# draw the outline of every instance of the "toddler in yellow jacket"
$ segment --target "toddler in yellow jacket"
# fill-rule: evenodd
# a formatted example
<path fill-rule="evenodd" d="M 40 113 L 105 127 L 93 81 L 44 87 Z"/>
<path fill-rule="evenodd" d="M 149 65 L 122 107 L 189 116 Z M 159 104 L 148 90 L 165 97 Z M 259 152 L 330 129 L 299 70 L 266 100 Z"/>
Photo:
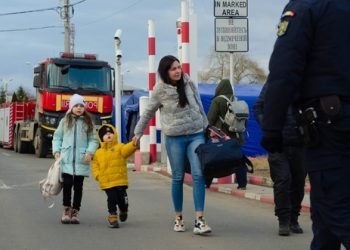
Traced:
<path fill-rule="evenodd" d="M 95 154 L 92 163 L 92 172 L 95 178 L 99 183 L 101 189 L 105 191 L 107 196 L 107 202 L 109 215 L 108 220 L 110 227 L 117 228 L 119 227 L 118 216 L 119 211 L 119 220 L 123 222 L 126 221 L 128 214 L 128 198 L 126 190 L 128 187 L 127 158 L 135 152 L 136 147 L 132 141 L 126 144 L 118 143 L 117 133 L 114 127 L 109 124 L 104 124 L 99 129 L 97 133 L 100 141 L 100 147 Z"/>

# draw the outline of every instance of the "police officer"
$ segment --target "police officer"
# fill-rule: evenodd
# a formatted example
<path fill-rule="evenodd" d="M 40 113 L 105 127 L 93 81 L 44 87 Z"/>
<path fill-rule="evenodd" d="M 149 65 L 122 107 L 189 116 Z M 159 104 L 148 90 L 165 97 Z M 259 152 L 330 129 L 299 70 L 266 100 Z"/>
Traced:
<path fill-rule="evenodd" d="M 261 143 L 269 152 L 282 152 L 282 136 L 281 131 L 285 122 L 286 112 L 296 93 L 301 97 L 296 101 L 301 110 L 300 129 L 309 146 L 306 153 L 306 169 L 309 175 L 311 186 L 311 216 L 313 223 L 312 228 L 314 236 L 311 245 L 311 249 L 322 249 L 337 250 L 342 243 L 346 249 L 350 249 L 350 103 L 350 0 L 290 0 L 283 11 L 277 32 L 278 36 L 270 60 L 270 73 L 268 78 L 269 87 L 266 93 L 263 123 L 263 135 Z"/>
<path fill-rule="evenodd" d="M 301 204 L 304 197 L 305 176 L 304 161 L 304 149 L 299 135 L 296 129 L 295 110 L 294 106 L 290 106 L 288 110 L 285 123 L 282 131 L 283 143 L 283 153 L 276 152 L 268 154 L 268 160 L 271 178 L 273 182 L 273 186 L 275 209 L 275 214 L 278 218 L 279 224 L 278 234 L 282 236 L 286 236 L 290 235 L 290 232 L 299 234 L 304 232 L 297 221 L 300 214 Z M 254 106 L 254 115 L 259 125 L 262 125 L 264 114 L 264 109 L 265 95 L 269 85 L 267 82 L 262 89 L 260 94 Z"/>

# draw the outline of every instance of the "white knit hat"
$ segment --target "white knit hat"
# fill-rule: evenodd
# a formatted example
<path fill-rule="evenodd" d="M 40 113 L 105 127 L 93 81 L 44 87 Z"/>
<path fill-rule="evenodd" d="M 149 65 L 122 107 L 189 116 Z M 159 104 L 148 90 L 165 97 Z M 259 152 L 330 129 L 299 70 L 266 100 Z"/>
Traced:
<path fill-rule="evenodd" d="M 83 97 L 77 94 L 73 94 L 75 95 L 71 96 L 69 104 L 69 108 L 67 112 L 67 113 L 71 112 L 72 109 L 75 105 L 80 104 L 84 105 L 85 108 L 85 101 Z"/>

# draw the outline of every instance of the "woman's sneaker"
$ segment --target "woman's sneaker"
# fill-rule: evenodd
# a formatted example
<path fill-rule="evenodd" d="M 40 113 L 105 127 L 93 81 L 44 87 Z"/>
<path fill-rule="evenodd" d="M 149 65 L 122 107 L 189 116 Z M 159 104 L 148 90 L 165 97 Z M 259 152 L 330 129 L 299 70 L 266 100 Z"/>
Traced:
<path fill-rule="evenodd" d="M 184 222 L 182 218 L 182 216 L 177 216 L 175 219 L 174 227 L 174 231 L 177 232 L 183 232 L 185 231 L 185 227 Z"/>
<path fill-rule="evenodd" d="M 195 220 L 194 230 L 193 228 L 194 235 L 195 234 L 203 234 L 210 233 L 212 231 L 210 227 L 206 224 L 204 217 L 200 217 Z"/>

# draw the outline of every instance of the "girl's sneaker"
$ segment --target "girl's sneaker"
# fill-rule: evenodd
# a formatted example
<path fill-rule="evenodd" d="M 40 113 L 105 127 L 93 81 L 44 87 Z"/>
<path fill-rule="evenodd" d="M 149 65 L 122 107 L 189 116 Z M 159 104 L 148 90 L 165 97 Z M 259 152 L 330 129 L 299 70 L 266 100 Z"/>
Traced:
<path fill-rule="evenodd" d="M 184 222 L 182 218 L 182 216 L 177 216 L 175 219 L 174 227 L 174 231 L 177 232 L 183 232 L 185 231 L 185 227 Z"/>
<path fill-rule="evenodd" d="M 212 231 L 210 227 L 206 224 L 204 217 L 200 217 L 195 220 L 194 230 L 193 228 L 194 235 L 195 234 L 203 234 L 210 233 Z"/>
<path fill-rule="evenodd" d="M 79 212 L 80 211 L 76 209 L 72 209 L 71 212 L 71 224 L 80 224 L 80 221 L 78 217 Z"/>

